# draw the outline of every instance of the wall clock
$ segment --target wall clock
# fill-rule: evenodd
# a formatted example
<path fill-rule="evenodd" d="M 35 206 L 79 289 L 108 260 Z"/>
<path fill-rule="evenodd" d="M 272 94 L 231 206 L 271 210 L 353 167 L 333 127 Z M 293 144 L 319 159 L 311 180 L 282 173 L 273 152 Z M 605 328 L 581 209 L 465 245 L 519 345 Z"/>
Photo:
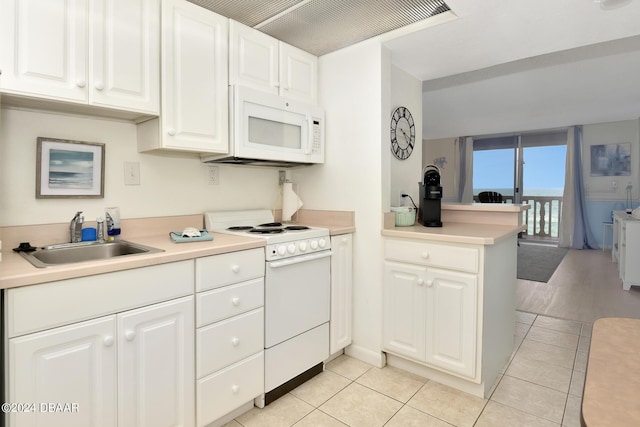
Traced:
<path fill-rule="evenodd" d="M 405 107 L 399 107 L 393 112 L 391 120 L 391 150 L 395 157 L 401 160 L 408 159 L 413 150 L 415 143 L 415 125 L 410 111 Z"/>

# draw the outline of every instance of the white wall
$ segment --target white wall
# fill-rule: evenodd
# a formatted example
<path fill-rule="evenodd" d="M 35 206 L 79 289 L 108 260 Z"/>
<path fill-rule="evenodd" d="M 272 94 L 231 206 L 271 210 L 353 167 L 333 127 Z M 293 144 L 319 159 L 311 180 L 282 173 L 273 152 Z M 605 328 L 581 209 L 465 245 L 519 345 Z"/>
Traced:
<path fill-rule="evenodd" d="M 411 201 L 400 197 L 402 193 L 409 194 L 418 205 L 419 193 L 418 184 L 421 180 L 422 158 L 422 103 L 421 82 L 399 68 L 391 66 L 391 109 L 389 113 L 389 118 L 396 107 L 403 106 L 409 109 L 415 122 L 416 131 L 415 146 L 411 156 L 404 160 L 399 160 L 394 156 L 390 154 L 390 169 L 391 177 L 390 200 L 391 206 L 412 206 Z M 390 150 L 390 138 L 382 144 Z"/>
<path fill-rule="evenodd" d="M 390 68 L 389 56 L 375 39 L 319 57 L 319 102 L 326 110 L 326 164 L 291 171 L 292 180 L 299 184 L 299 192 L 305 208 L 355 211 L 355 223 L 357 230 L 354 236 L 353 343 L 349 350 L 355 356 L 377 365 L 382 363 L 380 350 L 381 334 L 381 297 L 382 269 L 379 262 L 382 258 L 382 241 L 380 232 L 383 204 L 388 204 L 388 197 L 382 195 L 389 193 L 388 166 L 385 171 L 381 166 L 390 152 L 387 144 L 381 145 L 388 137 L 387 109 L 380 106 L 388 104 L 388 79 L 382 80 Z M 386 182 L 386 192 L 380 187 Z"/>
<path fill-rule="evenodd" d="M 97 216 L 104 216 L 104 209 L 109 206 L 120 206 L 122 218 L 137 218 L 201 213 L 206 210 L 280 207 L 280 198 L 277 169 L 220 166 L 220 185 L 207 185 L 207 167 L 195 157 L 172 154 L 159 155 L 138 153 L 136 143 L 136 126 L 130 122 L 3 108 L 0 113 L 0 226 L 69 222 L 77 210 L 84 211 L 85 221 L 94 221 Z M 105 194 L 103 199 L 35 199 L 36 140 L 38 136 L 101 143 L 106 143 Z M 140 162 L 141 186 L 124 185 L 124 162 Z"/>
<path fill-rule="evenodd" d="M 543 129 L 634 119 L 640 117 L 640 86 L 636 78 L 640 73 L 640 48 L 635 37 L 612 45 L 598 45 L 543 56 L 441 79 L 423 82 L 423 94 L 424 139 L 430 139 Z"/>

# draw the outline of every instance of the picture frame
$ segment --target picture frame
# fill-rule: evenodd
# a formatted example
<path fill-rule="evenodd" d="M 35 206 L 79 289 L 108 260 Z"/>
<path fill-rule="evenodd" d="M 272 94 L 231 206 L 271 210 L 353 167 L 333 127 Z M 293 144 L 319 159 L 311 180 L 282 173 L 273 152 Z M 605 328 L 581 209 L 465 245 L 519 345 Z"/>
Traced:
<path fill-rule="evenodd" d="M 625 143 L 599 144 L 590 146 L 591 161 L 590 164 L 590 174 L 592 177 L 613 176 L 631 176 L 631 144 L 627 142 Z"/>
<path fill-rule="evenodd" d="M 44 137 L 37 137 L 36 175 L 36 199 L 51 198 L 104 198 L 105 144 L 101 143 L 67 140 Z"/>

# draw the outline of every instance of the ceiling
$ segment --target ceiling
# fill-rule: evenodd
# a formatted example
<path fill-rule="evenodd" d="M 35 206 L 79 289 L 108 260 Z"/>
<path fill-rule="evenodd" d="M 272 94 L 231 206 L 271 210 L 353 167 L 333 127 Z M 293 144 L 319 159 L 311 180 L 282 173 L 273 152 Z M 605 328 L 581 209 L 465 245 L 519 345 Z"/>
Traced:
<path fill-rule="evenodd" d="M 188 0 L 201 6 L 261 31 L 277 39 L 319 56 L 370 38 L 426 19 L 449 10 L 443 0 L 390 0 L 374 2 L 370 0 L 276 0 L 272 1 L 250 0 Z"/>
<path fill-rule="evenodd" d="M 388 0 L 383 2 L 376 0 L 277 0 L 271 1 L 249 0 L 189 0 L 194 3 L 258 29 L 279 39 L 320 56 L 327 53 L 379 34 L 383 42 L 391 51 L 394 64 L 420 80 L 425 81 L 487 68 L 497 65 L 609 41 L 640 35 L 640 0 L 481 0 L 446 0 L 446 4 L 433 4 L 434 0 Z"/>

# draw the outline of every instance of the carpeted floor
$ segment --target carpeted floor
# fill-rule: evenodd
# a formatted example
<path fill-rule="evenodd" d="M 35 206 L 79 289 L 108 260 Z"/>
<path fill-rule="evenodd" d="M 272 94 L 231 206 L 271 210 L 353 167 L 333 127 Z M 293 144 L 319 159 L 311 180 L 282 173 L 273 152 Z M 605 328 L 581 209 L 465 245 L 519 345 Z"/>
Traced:
<path fill-rule="evenodd" d="M 517 278 L 539 282 L 548 282 L 556 269 L 567 253 L 569 249 L 545 245 L 535 245 L 522 243 L 518 246 L 517 263 Z"/>

